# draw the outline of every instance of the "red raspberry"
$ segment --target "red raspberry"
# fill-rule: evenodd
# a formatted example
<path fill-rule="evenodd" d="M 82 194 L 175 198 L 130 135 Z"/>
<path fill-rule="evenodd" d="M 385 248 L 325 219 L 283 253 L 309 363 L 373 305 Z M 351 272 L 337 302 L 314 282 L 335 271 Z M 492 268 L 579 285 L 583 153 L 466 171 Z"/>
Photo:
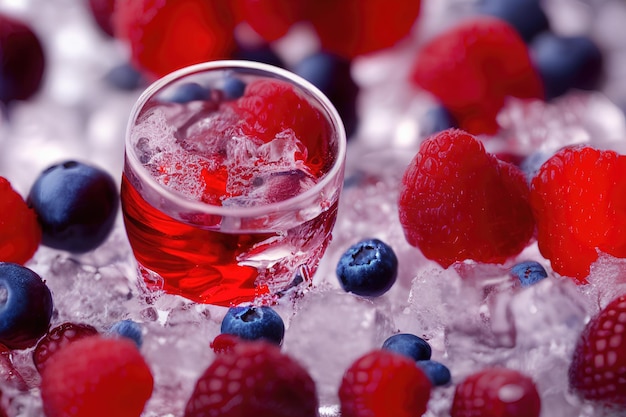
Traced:
<path fill-rule="evenodd" d="M 301 1 L 287 0 L 238 0 L 239 13 L 242 19 L 246 21 L 262 38 L 269 42 L 277 40 L 286 34 L 292 26 L 303 18 L 305 2 Z"/>
<path fill-rule="evenodd" d="M 217 0 L 117 0 L 113 18 L 115 35 L 120 39 L 129 43 L 131 51 L 132 63 L 149 77 L 156 78 L 183 67 L 206 61 L 230 57 L 235 49 L 234 30 L 237 20 L 229 2 Z"/>
<path fill-rule="evenodd" d="M 400 220 L 409 243 L 419 248 L 426 257 L 437 262 L 445 268 L 458 261 L 471 260 L 487 263 L 502 263 L 519 253 L 528 243 L 534 232 L 534 221 L 529 202 L 529 189 L 523 172 L 513 165 L 500 161 L 494 156 L 486 152 L 482 143 L 472 135 L 457 129 L 451 129 L 436 134 L 423 142 L 418 153 L 405 172 L 400 192 L 399 208 Z"/>
<path fill-rule="evenodd" d="M 7 103 L 16 100 L 26 100 L 33 96 L 40 88 L 46 66 L 46 62 L 43 47 L 38 36 L 28 24 L 0 13 L 0 52 L 2 56 L 0 60 L 0 102 Z"/>
<path fill-rule="evenodd" d="M 626 258 L 626 157 L 609 150 L 602 151 L 586 146 L 565 147 L 543 164 L 532 181 L 530 199 L 537 223 L 537 236 L 539 248 L 543 256 L 551 261 L 552 269 L 559 274 L 571 277 L 579 283 L 585 283 L 590 270 L 590 266 L 598 257 L 598 250 L 620 258 Z"/>
<path fill-rule="evenodd" d="M 323 49 L 349 59 L 361 55 L 391 47 L 404 38 L 408 36 L 420 13 L 420 0 L 341 0 L 317 0 L 309 1 L 306 13 L 317 33 Z"/>
<path fill-rule="evenodd" d="M 4 178 L 0 176 L 0 261 L 24 264 L 32 257 L 40 245 L 41 239 L 41 229 L 37 221 L 35 212 L 29 208 L 23 198 L 13 189 L 8 181 Z"/>
<path fill-rule="evenodd" d="M 452 113 L 460 128 L 474 134 L 494 134 L 498 129 L 496 117 L 508 96 L 522 98 L 544 98 L 543 86 L 539 75 L 532 65 L 527 46 L 513 27 L 501 20 L 489 17 L 480 17 L 463 22 L 428 42 L 418 53 L 411 75 L 413 83 L 428 91 L 438 98 L 447 109 Z"/>
<path fill-rule="evenodd" d="M 534 382 L 528 377 L 518 371 L 502 368 L 489 368 L 471 375 L 456 387 L 452 407 L 450 413 L 451 417 L 538 417 L 541 409 L 541 400 Z"/>
<path fill-rule="evenodd" d="M 328 154 L 328 145 L 329 127 L 321 112 L 317 109 L 289 83 L 275 80 L 258 80 L 248 85 L 243 96 L 235 104 L 237 113 L 242 117 L 242 131 L 247 136 L 254 137 L 266 142 L 273 140 L 279 133 L 292 131 L 304 146 L 297 158 L 305 161 L 313 175 L 317 176 L 329 168 Z"/>
<path fill-rule="evenodd" d="M 283 354 L 278 346 L 262 341 L 238 343 L 231 352 L 220 354 L 198 380 L 194 391 L 187 404 L 184 416 L 189 417 L 211 416 L 216 417 L 238 417 L 243 416 L 268 417 L 316 417 L 318 413 L 318 403 L 315 384 L 305 369 L 288 356 Z"/>
<path fill-rule="evenodd" d="M 88 2 L 89 10 L 97 26 L 100 28 L 102 32 L 109 36 L 114 36 L 112 17 L 114 12 L 116 0 L 89 0 Z"/>
<path fill-rule="evenodd" d="M 47 417 L 139 417 L 153 391 L 153 377 L 148 366 L 133 342 L 123 338 L 104 338 L 97 335 L 81 339 L 69 344 L 55 354 L 54 359 L 47 363 L 42 375 L 41 390 L 44 412 Z"/>
<path fill-rule="evenodd" d="M 414 361 L 402 355 L 386 350 L 375 350 L 357 359 L 344 374 L 339 391 L 342 417 L 365 417 L 369 416 L 384 417 L 419 417 L 425 413 L 430 396 L 432 385 L 425 373 L 416 365 Z"/>
<path fill-rule="evenodd" d="M 63 347 L 70 343 L 88 336 L 98 335 L 98 331 L 92 326 L 85 324 L 66 322 L 52 329 L 42 338 L 38 342 L 33 352 L 33 360 L 37 370 L 41 373 L 50 357 L 60 350 Z"/>
<path fill-rule="evenodd" d="M 583 331 L 577 343 L 569 370 L 569 383 L 571 388 L 584 399 L 596 401 L 602 404 L 626 410 L 626 333 L 626 296 L 624 295 L 609 303 L 599 314 L 592 318 Z"/>

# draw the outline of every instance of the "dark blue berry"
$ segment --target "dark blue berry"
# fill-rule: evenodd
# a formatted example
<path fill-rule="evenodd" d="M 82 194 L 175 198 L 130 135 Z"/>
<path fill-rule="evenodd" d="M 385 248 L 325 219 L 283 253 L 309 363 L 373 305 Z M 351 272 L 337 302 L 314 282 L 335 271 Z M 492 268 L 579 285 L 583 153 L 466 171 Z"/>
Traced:
<path fill-rule="evenodd" d="M 76 161 L 67 161 L 48 168 L 37 178 L 28 195 L 27 202 L 34 209 L 42 229 L 42 244 L 52 248 L 77 253 L 82 253 L 95 249 L 108 237 L 114 225 L 119 205 L 119 198 L 116 184 L 111 175 L 99 168 Z"/>
<path fill-rule="evenodd" d="M 321 52 L 310 55 L 296 64 L 293 69 L 294 72 L 314 85 L 331 101 L 336 108 L 345 126 L 346 132 L 348 137 L 352 136 L 356 130 L 358 124 L 357 109 L 357 100 L 359 89 L 352 76 L 351 69 L 351 62 L 344 58 L 328 53 Z"/>
<path fill-rule="evenodd" d="M 544 84 L 546 99 L 552 99 L 560 96 L 572 89 L 591 90 L 596 89 L 601 80 L 603 68 L 603 58 L 602 53 L 596 44 L 588 36 L 561 36 L 547 32 L 535 38 L 530 46 L 531 56 Z"/>
<path fill-rule="evenodd" d="M 145 83 L 142 74 L 129 64 L 125 63 L 114 67 L 105 75 L 105 81 L 111 86 L 119 90 L 126 91 L 132 91 L 137 89 Z"/>
<path fill-rule="evenodd" d="M 482 0 L 477 5 L 477 12 L 483 14 L 496 17 L 506 21 L 515 28 L 525 42 L 528 42 L 542 32 L 549 30 L 549 20 L 539 0 Z"/>
<path fill-rule="evenodd" d="M 432 353 L 431 347 L 427 341 L 415 335 L 407 333 L 400 333 L 389 337 L 383 343 L 382 348 L 388 350 L 401 354 L 417 361 L 430 360 Z"/>
<path fill-rule="evenodd" d="M 448 110 L 440 104 L 432 107 L 427 111 L 425 112 L 420 121 L 420 132 L 423 137 L 427 137 L 439 132 L 452 128 L 458 127 L 458 125 L 454 118 Z"/>
<path fill-rule="evenodd" d="M 538 151 L 531 154 L 524 158 L 520 164 L 520 167 L 526 176 L 529 184 L 538 172 L 540 168 L 552 155 L 552 153 L 545 152 L 541 151 Z"/>
<path fill-rule="evenodd" d="M 177 86 L 167 94 L 165 100 L 170 102 L 184 104 L 193 101 L 198 101 L 209 100 L 211 97 L 211 90 L 207 87 L 201 85 L 195 82 L 186 82 Z"/>
<path fill-rule="evenodd" d="M 451 375 L 450 371 L 446 366 L 439 362 L 431 360 L 417 361 L 416 363 L 424 372 L 428 377 L 434 386 L 443 386 L 449 384 L 451 380 Z"/>
<path fill-rule="evenodd" d="M 336 270 L 339 281 L 344 290 L 361 296 L 375 297 L 383 294 L 389 290 L 395 282 L 397 276 L 398 260 L 392 248 L 378 239 L 367 239 L 352 246 L 340 257 Z"/>
<path fill-rule="evenodd" d="M 126 319 L 128 320 L 121 320 L 115 323 L 110 329 L 110 334 L 116 335 L 127 338 L 133 341 L 139 349 L 143 343 L 143 336 L 141 326 L 136 322 L 132 320 Z"/>
<path fill-rule="evenodd" d="M 527 261 L 516 264 L 512 267 L 510 271 L 513 276 L 519 279 L 520 282 L 523 287 L 527 287 L 532 285 L 547 277 L 547 273 L 543 266 L 537 262 L 533 261 Z"/>
<path fill-rule="evenodd" d="M 43 48 L 38 37 L 27 24 L 0 13 L 0 102 L 8 103 L 17 100 L 27 100 L 39 90 L 42 82 L 46 62 Z"/>
<path fill-rule="evenodd" d="M 0 342 L 12 349 L 23 349 L 33 346 L 48 331 L 53 310 L 53 303 L 51 292 L 36 272 L 18 264 L 0 262 Z"/>
<path fill-rule="evenodd" d="M 282 344 L 285 330 L 283 319 L 271 308 L 266 306 L 256 307 L 249 306 L 247 307 L 233 307 L 229 309 L 222 322 L 221 327 L 221 333 L 234 335 L 246 340 L 254 340 L 263 339 L 278 345 Z"/>
<path fill-rule="evenodd" d="M 225 79 L 222 89 L 226 98 L 229 99 L 236 99 L 242 97 L 245 91 L 246 86 L 245 82 L 238 78 L 233 76 L 230 76 Z"/>
<path fill-rule="evenodd" d="M 280 68 L 284 68 L 285 64 L 281 57 L 267 44 L 264 44 L 256 46 L 240 46 L 234 54 L 234 59 L 251 61 L 263 63 L 275 66 Z"/>

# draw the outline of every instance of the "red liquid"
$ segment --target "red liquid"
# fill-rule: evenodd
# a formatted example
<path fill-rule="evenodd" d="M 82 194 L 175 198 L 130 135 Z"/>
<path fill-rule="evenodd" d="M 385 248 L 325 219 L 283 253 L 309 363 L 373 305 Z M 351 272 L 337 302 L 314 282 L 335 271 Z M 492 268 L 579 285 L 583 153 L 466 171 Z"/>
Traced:
<path fill-rule="evenodd" d="M 275 233 L 246 234 L 230 234 L 201 228 L 178 221 L 151 206 L 138 192 L 124 174 L 122 181 L 121 196 L 126 231 L 135 256 L 140 266 L 157 274 L 163 279 L 157 281 L 148 273 L 144 273 L 144 279 L 149 288 L 163 289 L 167 293 L 178 294 L 197 302 L 228 306 L 250 301 L 265 294 L 276 294 L 288 286 L 300 268 L 304 267 L 312 276 L 326 247 L 330 241 L 332 229 L 336 218 L 337 202 L 317 217 L 289 230 Z M 263 257 L 270 259 L 267 267 L 254 267 L 243 263 L 263 264 L 255 261 Z M 274 256 L 278 251 L 285 256 Z"/>

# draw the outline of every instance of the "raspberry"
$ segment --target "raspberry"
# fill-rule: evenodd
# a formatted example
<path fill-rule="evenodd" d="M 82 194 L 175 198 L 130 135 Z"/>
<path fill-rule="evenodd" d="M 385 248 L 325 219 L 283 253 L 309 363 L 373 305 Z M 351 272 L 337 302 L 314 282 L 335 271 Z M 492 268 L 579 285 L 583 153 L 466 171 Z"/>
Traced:
<path fill-rule="evenodd" d="M 426 257 L 437 262 L 445 268 L 458 261 L 471 260 L 487 263 L 502 263 L 519 253 L 528 243 L 534 232 L 534 221 L 529 202 L 529 189 L 523 172 L 513 165 L 500 161 L 494 156 L 486 152 L 482 143 L 473 136 L 460 130 L 451 129 L 432 136 L 422 143 L 419 151 L 405 172 L 400 192 L 399 208 L 400 220 L 409 243 L 419 248 Z"/>
<path fill-rule="evenodd" d="M 219 354 L 198 380 L 195 388 L 187 404 L 184 417 L 208 416 L 225 417 L 253 416 L 258 417 L 316 417 L 318 412 L 318 403 L 315 384 L 305 369 L 288 356 L 283 354 L 277 346 L 263 341 L 237 343 L 230 351 Z"/>
<path fill-rule="evenodd" d="M 452 407 L 450 413 L 451 417 L 472 417 L 476 416 L 487 417 L 538 417 L 540 413 L 541 401 L 534 382 L 528 377 L 517 371 L 504 368 L 487 368 L 468 377 L 456 387 Z"/>
<path fill-rule="evenodd" d="M 116 2 L 116 7 L 113 18 L 115 35 L 130 45 L 132 63 L 148 77 L 157 78 L 182 67 L 206 61 L 231 57 L 235 49 L 234 30 L 237 19 L 229 3 L 218 0 L 121 0 Z"/>
<path fill-rule="evenodd" d="M 266 142 L 273 140 L 278 134 L 291 131 L 304 146 L 297 158 L 305 161 L 313 175 L 318 175 L 330 167 L 322 165 L 328 152 L 327 145 L 329 141 L 324 138 L 330 134 L 329 128 L 320 111 L 312 106 L 309 101 L 286 82 L 274 80 L 257 80 L 248 85 L 243 96 L 235 104 L 237 113 L 242 117 L 242 131 L 247 136 L 254 137 Z"/>
<path fill-rule="evenodd" d="M 133 342 L 127 339 L 115 338 L 107 339 L 96 335 L 78 340 L 65 346 L 54 355 L 54 359 L 47 363 L 42 375 L 41 390 L 44 412 L 47 417 L 139 417 L 152 392 L 154 382 L 150 369 Z"/>
<path fill-rule="evenodd" d="M 250 26 L 256 32 L 264 39 L 269 42 L 275 41 L 285 35 L 293 25 L 303 18 L 305 2 L 301 1 L 285 0 L 239 0 L 238 5 L 239 13 L 242 19 L 246 21 Z"/>
<path fill-rule="evenodd" d="M 308 1 L 307 16 L 313 25 L 318 35 L 323 49 L 347 58 L 351 58 L 391 47 L 404 38 L 408 36 L 420 12 L 420 0 L 409 1 L 403 0 L 344 0 L 340 1 L 330 0 Z"/>
<path fill-rule="evenodd" d="M 42 372 L 48 360 L 63 347 L 70 343 L 88 336 L 92 336 L 98 334 L 97 330 L 92 326 L 85 324 L 66 322 L 50 330 L 37 344 L 33 352 L 33 361 L 38 371 Z"/>
<path fill-rule="evenodd" d="M 88 8 L 98 28 L 105 34 L 112 37 L 114 36 L 112 17 L 114 12 L 116 0 L 88 0 Z"/>
<path fill-rule="evenodd" d="M 584 284 L 590 271 L 590 266 L 598 257 L 598 250 L 620 258 L 626 258 L 626 157 L 609 150 L 601 151 L 588 146 L 578 146 L 563 148 L 543 164 L 531 184 L 530 201 L 537 223 L 537 235 L 539 250 L 543 256 L 551 261 L 552 269 L 559 274 L 573 278 L 576 282 Z"/>
<path fill-rule="evenodd" d="M 460 128 L 474 134 L 494 134 L 498 129 L 496 117 L 508 96 L 522 98 L 544 98 L 543 86 L 539 75 L 532 65 L 528 48 L 515 29 L 502 20 L 490 17 L 478 17 L 464 22 L 432 39 L 419 51 L 412 70 L 411 77 L 413 83 L 435 95 L 453 115 Z"/>
<path fill-rule="evenodd" d="M 0 102 L 7 103 L 16 100 L 27 100 L 37 92 L 41 85 L 45 69 L 46 62 L 43 48 L 38 36 L 27 23 L 9 17 L 0 13 L 0 71 Z"/>
<path fill-rule="evenodd" d="M 571 388 L 583 398 L 611 406 L 616 406 L 626 411 L 626 382 L 624 378 L 624 369 L 626 369 L 626 342 L 624 320 L 626 313 L 626 296 L 621 296 L 609 303 L 599 314 L 592 318 L 583 331 L 577 343 L 569 370 L 569 383 Z"/>
<path fill-rule="evenodd" d="M 42 233 L 35 212 L 29 208 L 23 198 L 13 189 L 6 178 L 0 177 L 0 261 L 24 264 L 32 257 L 40 245 Z"/>
<path fill-rule="evenodd" d="M 400 354 L 385 350 L 375 350 L 357 359 L 344 374 L 339 391 L 339 395 L 341 406 L 341 416 L 346 417 L 364 417 L 368 416 L 385 417 L 419 417 L 425 413 L 430 396 L 432 385 L 429 379 L 423 371 L 417 367 L 414 361 Z"/>

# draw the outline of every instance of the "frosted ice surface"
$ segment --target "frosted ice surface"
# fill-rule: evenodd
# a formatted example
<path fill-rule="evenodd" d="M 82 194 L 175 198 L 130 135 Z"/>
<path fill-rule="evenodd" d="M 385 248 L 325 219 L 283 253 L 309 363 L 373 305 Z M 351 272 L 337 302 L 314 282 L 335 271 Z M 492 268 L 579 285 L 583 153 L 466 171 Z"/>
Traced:
<path fill-rule="evenodd" d="M 302 363 L 310 372 L 317 384 L 321 405 L 328 406 L 337 403 L 337 392 L 344 371 L 358 358 L 372 349 L 380 347 L 386 334 L 391 336 L 393 329 L 388 317 L 377 307 L 377 303 L 339 290 L 328 289 L 317 291 L 308 295 L 299 302 L 291 319 L 286 332 L 283 346 L 284 350 Z"/>
<path fill-rule="evenodd" d="M 603 94 L 598 92 L 571 92 L 548 103 L 537 100 L 510 99 L 497 117 L 502 130 L 497 136 L 498 140 L 486 140 L 486 146 L 489 151 L 496 152 L 506 149 L 520 155 L 529 155 L 535 152 L 553 153 L 564 146 L 578 144 L 589 144 L 602 149 L 612 149 L 622 153 L 626 153 L 626 124 L 623 112 Z"/>

